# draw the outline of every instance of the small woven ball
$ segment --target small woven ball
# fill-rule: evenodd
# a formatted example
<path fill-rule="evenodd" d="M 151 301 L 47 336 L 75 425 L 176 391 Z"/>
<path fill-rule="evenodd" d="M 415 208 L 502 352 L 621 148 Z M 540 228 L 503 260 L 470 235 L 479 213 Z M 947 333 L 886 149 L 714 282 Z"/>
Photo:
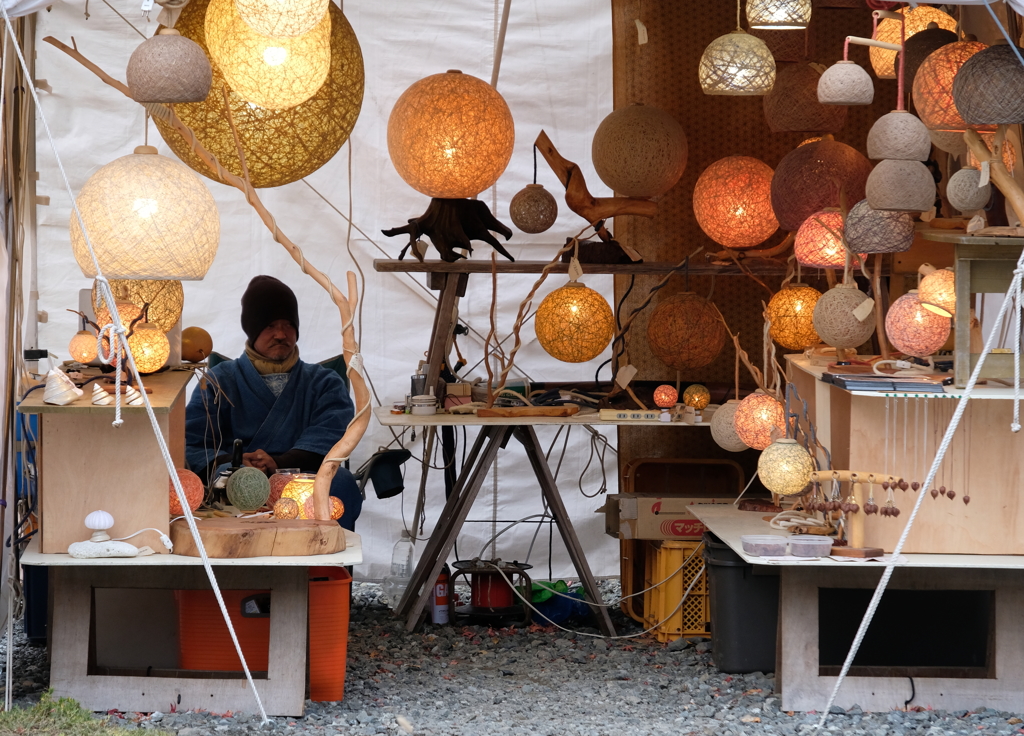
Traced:
<path fill-rule="evenodd" d="M 273 506 L 273 513 L 276 519 L 293 519 L 298 518 L 299 512 L 299 507 L 296 501 L 290 498 L 280 498 Z"/>
<path fill-rule="evenodd" d="M 262 471 L 253 467 L 242 467 L 230 475 L 226 488 L 228 501 L 239 510 L 245 513 L 250 513 L 262 507 L 268 500 L 270 493 L 270 481 Z"/>
<path fill-rule="evenodd" d="M 698 411 L 700 411 L 707 407 L 710 402 L 710 392 L 706 386 L 699 384 L 693 384 L 684 389 L 683 399 L 683 403 L 687 406 L 691 407 Z"/>
<path fill-rule="evenodd" d="M 863 155 L 848 145 L 827 139 L 800 146 L 785 155 L 776 168 L 771 187 L 772 206 L 781 228 L 795 232 L 809 216 L 828 207 L 838 207 L 840 203 L 840 189 L 844 190 L 847 201 L 854 202 L 864 198 L 865 185 L 872 166 Z"/>
<path fill-rule="evenodd" d="M 820 104 L 827 105 L 870 105 L 873 101 L 874 89 L 873 82 L 868 72 L 854 62 L 845 60 L 837 62 L 823 73 L 818 81 L 817 90 L 817 97 Z"/>
<path fill-rule="evenodd" d="M 771 204 L 771 183 L 774 172 L 768 165 L 755 158 L 747 156 L 729 156 L 713 163 L 702 172 L 695 185 L 693 196 L 693 208 L 698 225 L 715 242 L 728 248 L 737 249 L 751 248 L 764 242 L 779 228 Z"/>
<path fill-rule="evenodd" d="M 944 345 L 950 334 L 952 320 L 926 308 L 921 304 L 917 290 L 912 290 L 898 299 L 891 305 L 885 320 L 886 333 L 895 348 L 903 354 L 922 358 L 932 355 Z"/>
<path fill-rule="evenodd" d="M 770 130 L 774 133 L 791 132 L 835 132 L 841 129 L 846 122 L 846 106 L 824 105 L 818 99 L 818 85 L 822 75 L 816 66 L 805 63 L 790 64 L 778 64 L 777 78 L 773 88 L 763 97 L 763 111 Z"/>
<path fill-rule="evenodd" d="M 813 213 L 801 226 L 794 239 L 794 255 L 800 264 L 814 268 L 844 268 L 847 252 L 842 240 L 844 226 L 842 213 L 832 210 Z M 852 263 L 855 267 L 859 265 L 860 259 L 854 256 Z"/>
<path fill-rule="evenodd" d="M 822 295 L 815 306 L 813 314 L 814 327 L 821 339 L 830 346 L 841 349 L 857 348 L 869 339 L 875 327 L 874 314 L 875 307 L 874 303 L 862 322 L 854 315 L 854 311 L 866 300 L 870 299 L 853 284 L 839 284 Z"/>
<path fill-rule="evenodd" d="M 541 184 L 529 184 L 512 197 L 509 207 L 510 217 L 514 225 L 523 232 L 534 234 L 546 231 L 553 225 L 557 217 L 558 209 L 556 200 Z"/>
<path fill-rule="evenodd" d="M 654 404 L 660 408 L 671 408 L 678 402 L 678 392 L 676 388 L 670 385 L 665 384 L 657 387 L 654 392 L 653 396 Z"/>
<path fill-rule="evenodd" d="M 981 173 L 978 169 L 971 167 L 965 167 L 953 174 L 947 183 L 946 190 L 946 196 L 952 206 L 961 212 L 965 212 L 982 209 L 986 206 L 991 196 L 991 186 L 988 182 L 983 186 L 979 186 Z"/>
<path fill-rule="evenodd" d="M 551 356 L 564 362 L 579 363 L 588 361 L 598 356 L 608 345 L 614 333 L 614 317 L 610 307 L 602 295 L 578 282 L 571 282 L 546 296 L 537 311 L 535 319 L 535 331 L 542 348 Z"/>
<path fill-rule="evenodd" d="M 186 469 L 177 469 L 176 472 L 185 495 L 190 511 L 195 511 L 202 504 L 205 494 L 205 489 L 202 481 L 196 473 Z M 183 511 L 172 481 L 169 478 L 169 509 L 171 517 L 182 515 Z"/>
<path fill-rule="evenodd" d="M 633 197 L 654 197 L 665 193 L 675 185 L 685 170 L 688 152 L 687 138 L 680 124 L 668 113 L 658 108 L 640 104 L 633 104 L 614 111 L 603 120 L 595 132 L 592 144 L 592 162 L 601 180 L 617 194 Z"/>
<path fill-rule="evenodd" d="M 212 68 L 204 51 L 197 43 L 180 35 L 179 31 L 165 28 L 138 46 L 130 57 L 126 71 L 127 82 L 132 98 L 139 103 L 179 103 L 200 102 L 206 99 L 212 84 Z"/>
<path fill-rule="evenodd" d="M 813 459 L 805 448 L 792 439 L 781 438 L 776 440 L 763 451 L 758 460 L 758 477 L 767 489 L 779 495 L 788 496 L 800 494 L 806 489 L 810 482 L 810 476 L 816 469 Z"/>
<path fill-rule="evenodd" d="M 886 159 L 877 164 L 868 178 L 865 190 L 866 199 L 873 209 L 907 212 L 927 212 L 935 205 L 936 185 L 932 174 L 922 162 L 916 161 Z"/>
<path fill-rule="evenodd" d="M 733 421 L 735 413 L 741 402 L 740 400 L 729 400 L 713 413 L 710 423 L 710 428 L 713 440 L 723 449 L 730 452 L 740 452 L 750 448 L 741 440 L 736 432 Z"/>
<path fill-rule="evenodd" d="M 1010 45 L 999 44 L 980 51 L 965 62 L 954 79 L 952 89 L 955 106 L 967 124 L 1015 124 L 1024 122 L 1024 69 Z"/>
<path fill-rule="evenodd" d="M 339 519 L 344 513 L 344 503 L 338 498 L 330 495 L 330 519 L 335 520 Z M 315 513 L 312 495 L 304 503 L 300 514 L 300 518 L 307 519 L 315 519 Z"/>
<path fill-rule="evenodd" d="M 845 237 L 850 248 L 863 254 L 903 252 L 909 250 L 913 243 L 915 234 L 915 226 L 913 216 L 908 213 L 900 212 L 873 210 L 865 198 L 853 206 L 850 210 L 845 223 Z"/>
<path fill-rule="evenodd" d="M 942 150 L 955 156 L 959 156 L 968 151 L 968 148 L 962 132 L 954 131 L 941 131 L 929 130 L 929 136 L 934 146 Z"/>
<path fill-rule="evenodd" d="M 918 291 L 918 297 L 924 307 L 944 317 L 954 317 L 956 310 L 955 275 L 950 268 L 936 270 L 927 275 L 921 280 Z"/>
<path fill-rule="evenodd" d="M 272 506 L 276 505 L 277 500 L 281 498 L 282 492 L 287 484 L 295 477 L 290 473 L 282 473 L 276 472 L 269 477 L 270 487 L 270 492 L 267 503 Z"/>
<path fill-rule="evenodd" d="M 944 46 L 932 53 L 923 61 L 913 81 L 912 94 L 915 111 L 929 130 L 963 133 L 968 127 L 958 110 L 953 97 L 953 88 L 954 80 L 962 66 L 973 56 L 987 48 L 986 44 L 976 41 L 959 41 Z"/>
<path fill-rule="evenodd" d="M 930 23 L 926 29 L 907 38 L 905 44 L 904 73 L 904 82 L 906 87 L 912 86 L 916 77 L 918 70 L 927 57 L 940 48 L 958 41 L 958 37 L 955 32 L 939 27 L 934 23 Z M 899 57 L 899 52 L 897 52 L 897 58 L 893 67 L 898 71 Z"/>
<path fill-rule="evenodd" d="M 924 161 L 929 158 L 931 150 L 931 141 L 927 129 L 918 117 L 906 111 L 897 110 L 884 115 L 875 122 L 868 133 L 867 142 L 868 157 L 875 160 L 890 159 Z"/>
<path fill-rule="evenodd" d="M 727 335 L 716 308 L 703 297 L 688 292 L 671 296 L 660 303 L 651 314 L 647 330 L 648 343 L 653 354 L 667 366 L 677 370 L 686 370 L 699 368 L 709 364 L 718 356 L 724 346 Z"/>
<path fill-rule="evenodd" d="M 766 317 L 770 322 L 769 333 L 772 339 L 783 347 L 792 350 L 802 350 L 817 344 L 821 341 L 813 326 L 813 310 L 822 293 L 809 286 L 802 284 L 792 284 L 784 287 L 773 296 L 766 306 Z"/>
<path fill-rule="evenodd" d="M 744 398 L 739 404 L 733 416 L 733 423 L 736 434 L 748 447 L 758 450 L 764 450 L 778 437 L 785 437 L 785 409 L 779 401 L 770 395 L 758 391 Z"/>

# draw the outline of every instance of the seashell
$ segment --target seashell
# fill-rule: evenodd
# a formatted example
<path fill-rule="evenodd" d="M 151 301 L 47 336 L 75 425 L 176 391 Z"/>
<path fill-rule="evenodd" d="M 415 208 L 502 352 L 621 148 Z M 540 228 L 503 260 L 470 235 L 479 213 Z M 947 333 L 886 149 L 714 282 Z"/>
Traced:
<path fill-rule="evenodd" d="M 95 405 L 108 405 L 112 404 L 114 400 L 112 396 L 102 389 L 99 385 L 94 383 L 93 385 L 92 402 Z"/>
<path fill-rule="evenodd" d="M 49 371 L 46 376 L 43 401 L 48 404 L 64 406 L 73 402 L 84 393 L 81 389 L 77 388 L 68 376 L 57 368 Z"/>

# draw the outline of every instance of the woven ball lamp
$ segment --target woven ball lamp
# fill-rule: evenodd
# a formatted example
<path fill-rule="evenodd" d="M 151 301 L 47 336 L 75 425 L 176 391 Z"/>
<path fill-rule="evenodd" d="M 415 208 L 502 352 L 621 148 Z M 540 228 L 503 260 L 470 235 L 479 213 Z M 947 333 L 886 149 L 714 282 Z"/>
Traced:
<path fill-rule="evenodd" d="M 320 168 L 334 156 L 348 138 L 360 111 L 364 80 L 362 56 L 355 34 L 341 10 L 331 2 L 328 9 L 331 19 L 331 62 L 327 80 L 309 100 L 288 110 L 271 110 L 251 104 L 229 88 L 228 102 L 238 133 L 253 186 L 259 188 L 279 186 L 302 179 Z M 225 107 L 222 89 L 225 84 L 224 74 L 215 65 L 211 92 L 203 102 L 175 105 L 175 111 L 184 124 L 190 127 L 204 147 L 217 157 L 225 169 L 238 176 L 242 176 L 242 168 Z M 212 179 L 217 178 L 191 149 L 190 144 L 166 122 L 157 117 L 153 119 L 167 145 L 189 167 Z M 175 27 L 206 50 L 204 23 L 209 0 L 191 0 L 182 10 Z"/>
<path fill-rule="evenodd" d="M 185 38 L 175 29 L 163 28 L 136 48 L 129 60 L 126 71 L 127 82 L 132 98 L 139 103 L 181 103 L 200 102 L 206 99 L 212 84 L 212 71 L 210 63 L 202 48 L 192 40 Z"/>
<path fill-rule="evenodd" d="M 733 422 L 734 416 L 741 402 L 740 400 L 729 400 L 714 412 L 710 421 L 710 426 L 712 437 L 716 444 L 723 449 L 730 452 L 739 452 L 749 449 L 747 445 L 738 436 Z"/>
<path fill-rule="evenodd" d="M 839 349 L 851 349 L 859 347 L 869 339 L 875 328 L 874 314 L 875 306 L 873 300 L 870 310 L 861 321 L 854 312 L 869 298 L 852 283 L 841 283 L 823 294 L 816 304 L 813 313 L 813 326 L 824 343 Z"/>
<path fill-rule="evenodd" d="M 663 384 L 656 388 L 653 395 L 653 399 L 656 406 L 663 409 L 671 408 L 678 402 L 678 392 L 676 388 L 667 384 Z"/>
<path fill-rule="evenodd" d="M 339 519 L 344 513 L 344 503 L 338 498 L 330 495 L 329 499 L 330 509 L 329 508 L 330 519 L 335 520 Z M 315 519 L 315 510 L 313 504 L 313 499 L 311 495 L 306 500 L 300 513 L 300 518 L 309 519 Z"/>
<path fill-rule="evenodd" d="M 68 349 L 72 360 L 82 363 L 90 363 L 98 357 L 97 348 L 97 336 L 93 333 L 87 330 L 80 330 L 74 335 L 69 344 Z"/>
<path fill-rule="evenodd" d="M 200 280 L 205 276 L 217 252 L 220 230 L 219 217 L 215 201 L 206 186 L 182 164 L 158 154 L 155 147 L 140 146 L 130 155 L 119 158 L 96 171 L 84 185 L 77 199 L 77 204 L 101 268 L 107 278 Z M 82 272 L 90 279 L 97 275 L 77 217 L 73 210 L 70 225 L 73 252 Z"/>
<path fill-rule="evenodd" d="M 272 505 L 274 517 L 280 519 L 296 519 L 299 515 L 299 505 L 293 498 L 281 498 Z"/>
<path fill-rule="evenodd" d="M 716 308 L 702 296 L 687 292 L 674 295 L 661 302 L 651 314 L 647 329 L 648 343 L 653 354 L 667 366 L 676 370 L 686 370 L 699 368 L 708 365 L 718 356 L 724 346 L 727 335 Z"/>
<path fill-rule="evenodd" d="M 758 450 L 764 450 L 778 437 L 785 437 L 785 411 L 783 405 L 770 395 L 757 391 L 744 398 L 737 407 L 733 416 L 733 424 L 737 437 L 748 447 Z"/>
<path fill-rule="evenodd" d="M 295 473 L 291 472 L 285 473 L 279 470 L 269 476 L 270 488 L 270 494 L 267 502 L 272 508 L 280 498 L 284 488 L 294 477 Z"/>
<path fill-rule="evenodd" d="M 614 330 L 614 318 L 610 307 L 602 295 L 578 282 L 572 281 L 552 292 L 543 300 L 536 313 L 535 324 L 536 335 L 543 349 L 550 355 L 560 361 L 572 363 L 586 362 L 598 356 L 608 345 L 612 338 Z"/>
<path fill-rule="evenodd" d="M 865 185 L 872 166 L 863 155 L 848 145 L 825 138 L 820 141 L 800 146 L 786 154 L 776 168 L 771 187 L 772 206 L 781 228 L 795 232 L 807 218 L 827 207 L 838 207 L 840 203 L 840 191 L 844 189 L 847 201 L 854 202 L 864 198 Z"/>
<path fill-rule="evenodd" d="M 1016 148 L 1011 140 L 1007 138 L 1003 140 L 1002 149 L 1002 161 L 1007 170 L 1013 175 L 1017 160 Z M 994 140 L 997 133 L 981 131 L 980 136 L 990 151 L 994 150 Z M 967 149 L 967 166 L 980 168 L 981 164 L 970 149 Z"/>
<path fill-rule="evenodd" d="M 815 288 L 802 284 L 788 284 L 770 298 L 766 308 L 766 317 L 770 322 L 769 335 L 777 343 L 788 350 L 803 350 L 817 344 L 821 341 L 813 326 L 813 315 L 814 307 L 821 295 Z"/>
<path fill-rule="evenodd" d="M 873 102 L 874 88 L 873 81 L 867 71 L 854 62 L 842 59 L 824 71 L 818 81 L 817 94 L 818 102 L 824 105 L 869 105 Z"/>
<path fill-rule="evenodd" d="M 939 28 L 951 31 L 956 31 L 956 20 L 948 14 L 928 6 L 920 5 L 915 8 L 907 9 L 902 8 L 894 11 L 905 15 L 904 21 L 888 18 L 884 19 L 878 24 L 875 36 L 876 40 L 898 45 L 925 30 L 933 23 Z M 869 57 L 876 76 L 882 79 L 896 79 L 897 75 L 895 65 L 897 51 L 870 46 Z M 905 30 L 901 27 L 905 24 Z"/>
<path fill-rule="evenodd" d="M 867 149 L 868 157 L 875 160 L 888 159 L 919 161 L 927 161 L 931 152 L 931 140 L 928 134 L 928 130 L 918 117 L 905 110 L 896 110 L 881 116 L 873 125 L 869 131 L 867 139 Z"/>
<path fill-rule="evenodd" d="M 798 495 L 806 489 L 810 482 L 811 473 L 816 470 L 815 463 L 807 450 L 793 439 L 780 438 L 764 449 L 758 460 L 758 477 L 766 488 L 774 493 L 784 496 Z"/>
<path fill-rule="evenodd" d="M 771 30 L 802 30 L 808 27 L 812 13 L 812 0 L 746 0 L 746 15 L 749 27 L 754 29 Z"/>
<path fill-rule="evenodd" d="M 456 70 L 430 76 L 413 83 L 399 98 L 390 113 L 387 132 L 388 151 L 395 168 L 404 181 L 419 192 L 433 198 L 462 198 L 473 197 L 493 185 L 504 171 L 510 159 L 514 143 L 514 124 L 508 105 L 497 91 L 484 81 Z"/>
<path fill-rule="evenodd" d="M 183 307 L 183 287 L 179 280 L 142 280 L 116 279 L 110 281 L 110 286 L 114 294 L 119 300 L 128 302 L 140 308 L 148 304 L 147 321 L 157 326 L 165 333 L 172 329 L 180 319 Z M 93 304 L 102 302 L 95 281 L 92 290 Z M 102 307 L 96 311 L 98 323 L 101 318 L 101 314 L 109 316 Z"/>
<path fill-rule="evenodd" d="M 683 403 L 699 412 L 708 406 L 711 397 L 710 392 L 706 386 L 699 384 L 692 384 L 685 389 L 683 395 Z"/>
<path fill-rule="evenodd" d="M 921 304 L 917 290 L 912 290 L 895 301 L 890 307 L 885 320 L 885 327 L 888 338 L 895 348 L 903 354 L 922 358 L 932 355 L 941 348 L 948 338 L 951 330 L 951 319 L 926 308 Z"/>
<path fill-rule="evenodd" d="M 941 131 L 929 130 L 929 135 L 934 146 L 941 150 L 958 157 L 969 150 L 964 139 L 963 133 L 954 131 Z"/>
<path fill-rule="evenodd" d="M 986 44 L 976 41 L 960 41 L 943 46 L 931 54 L 921 63 L 913 80 L 912 95 L 915 111 L 929 130 L 964 132 L 968 127 L 958 110 L 953 97 L 953 84 L 958 72 L 971 57 L 987 48 Z"/>
<path fill-rule="evenodd" d="M 199 327 L 192 326 L 182 330 L 181 337 L 181 354 L 183 360 L 194 363 L 206 360 L 213 353 L 213 345 L 212 338 L 207 331 Z"/>
<path fill-rule="evenodd" d="M 680 124 L 668 113 L 656 107 L 639 104 L 633 104 L 614 111 L 603 120 L 595 132 L 592 144 L 592 159 L 595 170 L 603 182 L 616 193 L 632 197 L 654 197 L 665 193 L 676 184 L 686 167 L 688 152 L 687 138 Z"/>
<path fill-rule="evenodd" d="M 805 266 L 816 268 L 844 268 L 847 252 L 842 241 L 844 227 L 842 214 L 834 210 L 826 210 L 812 214 L 798 229 L 794 242 L 794 253 L 798 262 Z M 855 257 L 853 263 L 854 267 L 860 262 Z"/>
<path fill-rule="evenodd" d="M 956 308 L 955 277 L 952 269 L 947 268 L 933 271 L 921 280 L 918 291 L 918 298 L 924 308 L 944 317 L 955 317 Z"/>
<path fill-rule="evenodd" d="M 309 518 L 303 515 L 306 501 L 312 497 L 314 488 L 315 474 L 301 473 L 294 476 L 290 482 L 283 489 L 278 503 L 289 499 L 293 501 L 297 504 L 298 514 L 298 518 Z"/>
<path fill-rule="evenodd" d="M 270 492 L 270 485 L 269 480 L 262 470 L 252 467 L 242 467 L 235 471 L 229 476 L 226 486 L 227 499 L 235 508 L 244 513 L 251 513 L 262 507 L 267 502 Z"/>
<path fill-rule="evenodd" d="M 744 249 L 756 246 L 768 239 L 779 228 L 771 204 L 771 183 L 774 171 L 760 160 L 747 156 L 729 156 L 713 163 L 702 172 L 695 185 L 693 196 L 693 209 L 698 224 L 707 235 L 718 244 L 733 249 Z"/>
<path fill-rule="evenodd" d="M 987 183 L 979 187 L 981 172 L 975 167 L 966 167 L 953 174 L 947 182 L 946 195 L 949 202 L 953 207 L 962 212 L 967 212 L 981 209 L 985 207 L 991 198 L 991 185 Z"/>
<path fill-rule="evenodd" d="M 548 230 L 554 223 L 557 217 L 558 209 L 556 200 L 541 184 L 529 184 L 512 197 L 509 207 L 510 219 L 517 228 L 526 233 L 535 234 Z"/>
<path fill-rule="evenodd" d="M 791 132 L 834 132 L 840 130 L 846 122 L 846 106 L 824 105 L 818 99 L 818 86 L 822 73 L 817 65 L 798 63 L 782 65 L 778 72 L 775 86 L 763 97 L 763 111 L 770 130 L 774 133 Z"/>
<path fill-rule="evenodd" d="M 142 306 L 122 299 L 117 299 L 115 303 L 121 323 L 127 328 L 132 322 L 142 316 L 143 310 Z M 106 305 L 98 296 L 94 290 L 93 295 L 95 308 L 96 322 L 101 328 L 108 324 L 112 324 L 112 318 L 109 310 Z"/>
<path fill-rule="evenodd" d="M 258 33 L 240 16 L 234 0 L 210 0 L 205 21 L 206 42 L 212 59 L 223 74 L 230 88 L 248 102 L 269 110 L 286 110 L 308 100 L 324 85 L 331 66 L 331 17 L 326 13 L 312 29 L 301 35 L 288 38 L 267 36 Z"/>
<path fill-rule="evenodd" d="M 865 190 L 866 199 L 873 209 L 907 212 L 926 212 L 935 205 L 936 186 L 932 173 L 921 161 L 886 159 L 877 164 L 868 178 Z"/>
<path fill-rule="evenodd" d="M 708 95 L 757 96 L 764 95 L 773 88 L 776 76 L 776 64 L 771 52 L 765 42 L 739 29 L 717 38 L 708 45 L 703 53 L 698 66 L 698 78 L 703 92 Z"/>
<path fill-rule="evenodd" d="M 958 37 L 955 32 L 939 27 L 934 22 L 930 22 L 927 28 L 907 38 L 905 44 L 904 74 L 905 84 L 911 86 L 921 65 L 927 57 L 940 48 L 958 41 Z M 899 59 L 894 60 L 894 68 L 898 69 Z"/>
<path fill-rule="evenodd" d="M 301 35 L 311 30 L 322 21 L 328 10 L 329 0 L 234 0 L 238 14 L 254 31 L 265 36 L 288 38 Z"/>
<path fill-rule="evenodd" d="M 851 208 L 845 222 L 845 236 L 847 243 L 852 250 L 863 254 L 905 252 L 912 246 L 915 234 L 915 226 L 913 216 L 905 212 L 880 211 L 872 209 L 867 200 L 863 199 Z"/>
<path fill-rule="evenodd" d="M 1024 122 L 1024 69 L 1018 60 L 1013 48 L 1006 44 L 996 44 L 973 55 L 964 63 L 954 79 L 952 90 L 956 107 L 965 122 L 970 125 L 1015 124 Z"/>
<path fill-rule="evenodd" d="M 154 373 L 164 366 L 169 356 L 170 350 L 170 345 L 167 337 L 163 331 L 153 324 L 143 322 L 135 325 L 133 332 L 127 341 L 139 373 L 146 374 Z"/>
<path fill-rule="evenodd" d="M 187 469 L 177 469 L 176 472 L 185 495 L 190 511 L 195 511 L 202 504 L 205 494 L 205 489 L 202 481 L 198 475 Z M 181 516 L 183 511 L 172 481 L 169 477 L 169 511 L 171 516 Z"/>

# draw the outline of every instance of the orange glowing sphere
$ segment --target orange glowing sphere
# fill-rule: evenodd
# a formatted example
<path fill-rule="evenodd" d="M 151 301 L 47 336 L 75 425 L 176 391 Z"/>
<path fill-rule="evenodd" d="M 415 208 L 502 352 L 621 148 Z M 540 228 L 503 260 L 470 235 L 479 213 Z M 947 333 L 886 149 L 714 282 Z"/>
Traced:
<path fill-rule="evenodd" d="M 205 489 L 202 480 L 192 471 L 185 469 L 177 469 L 177 474 L 191 511 L 198 509 L 204 499 Z M 184 514 L 172 480 L 169 477 L 169 511 L 172 516 L 178 516 Z"/>
<path fill-rule="evenodd" d="M 673 386 L 665 384 L 657 387 L 654 392 L 654 403 L 661 408 L 670 408 L 676 404 L 678 400 L 678 392 Z"/>

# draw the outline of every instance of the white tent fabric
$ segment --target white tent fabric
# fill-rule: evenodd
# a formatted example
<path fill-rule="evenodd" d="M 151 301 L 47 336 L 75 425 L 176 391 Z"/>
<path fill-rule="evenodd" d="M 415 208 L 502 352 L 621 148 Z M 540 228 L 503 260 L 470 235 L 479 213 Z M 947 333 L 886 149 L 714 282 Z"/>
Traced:
<path fill-rule="evenodd" d="M 373 258 L 394 257 L 404 243 L 379 234 L 422 212 L 428 201 L 400 180 L 387 155 L 386 125 L 391 106 L 404 89 L 422 76 L 456 68 L 489 81 L 501 2 L 387 3 L 350 0 L 343 7 L 360 40 L 366 71 L 366 95 L 350 145 L 307 181 L 340 211 L 347 212 L 351 195 L 353 218 L 352 254 L 367 278 L 360 337 L 367 370 L 383 405 L 405 398 L 412 374 L 426 347 L 435 305 L 424 276 L 383 275 L 372 271 Z M 532 141 L 543 127 L 565 156 L 579 163 L 596 195 L 608 195 L 590 165 L 589 144 L 595 128 L 612 107 L 610 8 L 606 0 L 565 3 L 513 0 L 498 87 L 512 109 L 518 134 L 512 162 L 493 192 L 481 194 L 499 218 L 508 223 L 508 201 L 533 178 Z M 204 282 L 186 282 L 183 325 L 201 325 L 214 336 L 215 350 L 234 357 L 242 352 L 244 338 L 238 323 L 240 297 L 251 276 L 267 272 L 285 280 L 298 294 L 301 318 L 300 349 L 305 360 L 321 360 L 340 353 L 339 316 L 327 297 L 275 243 L 238 191 L 206 180 L 221 212 L 221 245 L 215 262 Z M 50 45 L 39 42 L 36 75 L 49 81 L 54 92 L 42 95 L 44 111 L 76 193 L 98 168 L 144 142 L 143 110 Z M 38 210 L 39 309 L 49 313 L 49 321 L 39 326 L 39 343 L 64 358 L 77 318 L 63 310 L 77 307 L 79 290 L 90 286 L 72 258 L 68 232 L 70 205 L 41 129 L 38 138 L 39 195 L 49 196 L 51 204 Z M 282 229 L 305 249 L 306 257 L 339 283 L 354 265 L 345 248 L 346 222 L 303 182 L 260 193 Z M 116 78 L 123 79 L 128 56 L 143 39 L 105 4 L 93 1 L 86 21 L 83 3 L 58 3 L 38 14 L 37 39 L 51 35 L 69 44 L 73 35 L 80 51 Z M 618 543 L 603 534 L 603 518 L 594 512 L 604 499 L 584 497 L 600 489 L 603 464 L 591 451 L 590 438 L 574 429 L 558 474 L 562 493 L 596 575 L 617 573 Z M 462 558 L 475 556 L 502 523 L 493 526 L 489 519 L 516 520 L 541 512 L 540 495 L 524 455 L 513 442 L 498 457 L 496 479 L 489 477 L 470 518 L 488 522 L 467 524 L 458 549 Z M 378 579 L 387 573 L 391 549 L 404 523 L 411 525 L 420 464 L 411 460 L 406 467 L 406 493 L 382 502 L 370 493 L 357 527 L 363 538 L 365 561 L 356 577 Z M 563 207 L 558 183 L 541 158 L 537 180 L 557 195 L 562 209 L 555 227 L 539 237 L 516 233 L 507 248 L 518 259 L 546 260 L 586 223 Z M 541 350 L 528 323 L 518 365 L 531 380 L 593 380 L 594 370 L 610 353 L 580 367 L 556 362 Z M 460 314 L 481 335 L 486 335 L 491 294 L 488 277 L 473 277 Z M 499 333 L 507 336 L 519 303 L 534 281 L 534 276 L 510 276 L 499 281 Z M 500 536 L 494 553 L 504 559 L 526 559 L 537 526 L 524 524 Z M 110 4 L 149 37 L 156 30 L 155 11 L 148 22 L 135 1 L 111 0 Z M 353 458 L 353 468 L 394 436 L 374 421 Z M 444 499 L 441 472 L 429 473 L 426 532 L 431 528 Z M 528 560 L 548 576 L 548 528 L 541 529 Z M 556 531 L 551 565 L 554 576 L 575 575 Z M 482 358 L 482 338 L 472 334 L 459 343 L 471 366 Z M 603 465 L 611 492 L 615 492 L 618 466 L 613 452 L 608 452 Z M 593 277 L 586 283 L 612 298 L 611 277 Z M 422 453 L 421 429 L 404 440 L 417 457 Z M 564 277 L 551 277 L 534 302 L 564 282 Z M 148 141 L 172 156 L 151 125 Z M 489 257 L 490 246 L 478 244 L 476 258 Z M 541 430 L 541 442 L 552 442 L 554 431 Z M 479 365 L 467 374 L 484 376 Z"/>

